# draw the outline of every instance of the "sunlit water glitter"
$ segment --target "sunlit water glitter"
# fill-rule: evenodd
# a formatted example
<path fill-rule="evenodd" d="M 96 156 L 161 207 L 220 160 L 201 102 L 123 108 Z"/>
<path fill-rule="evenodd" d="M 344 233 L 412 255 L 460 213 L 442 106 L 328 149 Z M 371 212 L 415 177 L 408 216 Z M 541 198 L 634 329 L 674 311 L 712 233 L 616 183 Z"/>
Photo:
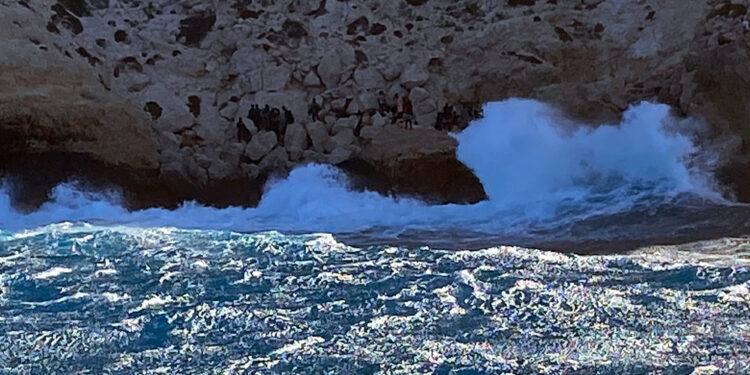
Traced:
<path fill-rule="evenodd" d="M 630 255 L 578 257 L 513 247 L 500 247 L 474 251 L 445 251 L 431 248 L 349 247 L 324 234 L 287 236 L 276 233 L 249 234 L 169 229 L 141 229 L 64 224 L 16 234 L 0 233 L 0 373 L 17 374 L 131 373 L 228 374 L 246 373 L 437 374 L 750 374 L 750 240 L 728 239 L 693 245 L 647 249 Z"/>

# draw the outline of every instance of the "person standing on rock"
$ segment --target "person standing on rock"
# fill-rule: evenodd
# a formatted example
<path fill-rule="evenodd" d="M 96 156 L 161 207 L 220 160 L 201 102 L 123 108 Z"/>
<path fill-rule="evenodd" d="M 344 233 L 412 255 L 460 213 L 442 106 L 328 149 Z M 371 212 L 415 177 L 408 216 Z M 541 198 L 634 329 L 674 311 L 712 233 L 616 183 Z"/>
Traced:
<path fill-rule="evenodd" d="M 308 113 L 311 117 L 312 121 L 318 121 L 319 119 L 319 113 L 322 108 L 317 102 L 318 101 L 314 98 L 308 109 Z"/>
<path fill-rule="evenodd" d="M 404 99 L 398 93 L 394 95 L 395 103 L 395 114 L 392 121 L 392 124 L 394 124 L 403 117 L 404 111 Z"/>
<path fill-rule="evenodd" d="M 440 118 L 441 122 L 440 130 L 444 130 L 449 132 L 452 131 L 454 125 L 456 120 L 456 115 L 452 105 L 446 103 L 443 108 Z"/>
<path fill-rule="evenodd" d="M 292 113 L 289 109 L 284 106 L 282 106 L 282 108 L 284 115 L 285 125 L 290 125 L 294 123 L 295 121 L 294 117 Z"/>
<path fill-rule="evenodd" d="M 379 112 L 381 116 L 385 116 L 390 110 L 385 92 L 383 90 L 379 90 L 377 100 L 379 108 Z"/>
<path fill-rule="evenodd" d="M 405 129 L 413 130 L 414 115 L 412 102 L 406 95 L 403 99 L 404 111 L 404 115 L 403 115 L 405 123 Z"/>
<path fill-rule="evenodd" d="M 277 108 L 273 108 L 271 111 L 271 123 L 270 130 L 278 134 L 279 134 L 281 127 L 283 121 L 282 120 L 281 111 Z"/>
<path fill-rule="evenodd" d="M 256 127 L 260 128 L 262 124 L 261 123 L 261 111 L 258 105 L 256 104 L 252 104 L 248 116 L 253 122 Z"/>
<path fill-rule="evenodd" d="M 282 105 L 282 112 L 281 118 L 279 122 L 278 129 L 278 136 L 279 142 L 283 147 L 284 143 L 284 139 L 287 127 L 294 123 L 294 118 L 292 113 L 289 109 Z"/>
<path fill-rule="evenodd" d="M 271 112 L 270 108 L 268 104 L 266 104 L 262 110 L 260 112 L 261 126 L 259 127 L 263 130 L 269 130 L 271 126 L 270 127 L 271 119 Z"/>

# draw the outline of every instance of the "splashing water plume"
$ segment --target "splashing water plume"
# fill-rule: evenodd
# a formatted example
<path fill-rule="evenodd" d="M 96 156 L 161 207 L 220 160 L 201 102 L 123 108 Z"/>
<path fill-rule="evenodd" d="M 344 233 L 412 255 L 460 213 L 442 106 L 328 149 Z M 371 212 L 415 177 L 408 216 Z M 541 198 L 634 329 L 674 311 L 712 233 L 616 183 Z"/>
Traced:
<path fill-rule="evenodd" d="M 704 181 L 709 180 L 702 171 L 687 168 L 685 161 L 697 150 L 686 136 L 667 131 L 665 125 L 678 121 L 669 117 L 669 106 L 645 103 L 629 108 L 621 125 L 603 125 L 595 128 L 582 126 L 571 127 L 569 121 L 562 119 L 548 106 L 532 100 L 511 99 L 506 101 L 486 104 L 483 117 L 455 137 L 460 141 L 456 156 L 476 173 L 488 194 L 490 200 L 472 205 L 445 205 L 431 206 L 414 199 L 385 197 L 373 192 L 348 191 L 346 177 L 333 166 L 308 165 L 295 168 L 287 178 L 270 184 L 258 207 L 216 209 L 189 202 L 177 210 L 151 209 L 129 212 L 105 197 L 81 193 L 71 185 L 60 185 L 54 190 L 52 199 L 34 213 L 22 214 L 12 210 L 7 192 L 0 191 L 0 229 L 19 230 L 65 221 L 79 221 L 147 227 L 158 226 L 245 231 L 277 230 L 295 232 L 320 231 L 338 233 L 389 228 L 396 231 L 417 230 L 465 229 L 490 233 L 527 233 L 531 228 L 558 227 L 598 215 L 611 214 L 666 202 L 683 193 L 716 200 L 720 198 Z"/>

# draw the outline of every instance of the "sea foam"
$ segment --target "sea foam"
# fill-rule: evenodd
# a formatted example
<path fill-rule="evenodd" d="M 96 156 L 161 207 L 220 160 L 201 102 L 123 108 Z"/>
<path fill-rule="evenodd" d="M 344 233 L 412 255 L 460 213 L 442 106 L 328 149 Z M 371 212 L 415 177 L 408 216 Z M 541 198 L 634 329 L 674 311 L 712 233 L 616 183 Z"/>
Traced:
<path fill-rule="evenodd" d="M 108 196 L 82 192 L 70 183 L 54 188 L 51 200 L 32 213 L 22 214 L 12 209 L 8 192 L 0 189 L 0 228 L 13 231 L 67 221 L 77 221 L 145 227 L 156 226 L 244 231 L 276 230 L 302 232 L 349 232 L 375 228 L 398 231 L 409 229 L 426 230 L 463 228 L 494 232 L 521 232 L 533 225 L 580 220 L 591 216 L 625 211 L 640 203 L 664 201 L 684 192 L 719 200 L 706 172 L 698 168 L 687 168 L 688 160 L 699 151 L 687 136 L 670 130 L 679 120 L 672 118 L 667 105 L 643 103 L 631 107 L 624 114 L 622 124 L 593 127 L 576 124 L 558 115 L 551 107 L 533 100 L 512 99 L 485 104 L 483 117 L 455 136 L 459 142 L 457 157 L 474 171 L 487 191 L 490 200 L 471 205 L 429 205 L 412 198 L 386 197 L 373 192 L 349 191 L 345 174 L 336 167 L 312 164 L 297 167 L 284 179 L 270 183 L 258 207 L 246 209 L 235 207 L 216 209 L 187 201 L 177 210 L 151 209 L 129 212 Z"/>

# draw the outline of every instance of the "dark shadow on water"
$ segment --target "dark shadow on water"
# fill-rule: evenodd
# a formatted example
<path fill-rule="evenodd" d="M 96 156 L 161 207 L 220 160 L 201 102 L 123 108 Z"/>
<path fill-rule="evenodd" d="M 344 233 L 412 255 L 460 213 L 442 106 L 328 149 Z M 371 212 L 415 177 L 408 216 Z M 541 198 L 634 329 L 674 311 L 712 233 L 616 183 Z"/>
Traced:
<path fill-rule="evenodd" d="M 461 229 L 447 229 L 423 230 L 407 229 L 397 234 L 384 234 L 393 228 L 374 228 L 367 231 L 335 234 L 337 239 L 351 246 L 360 247 L 379 245 L 387 245 L 412 248 L 423 246 L 448 250 L 475 250 L 504 245 L 516 246 L 583 255 L 602 255 L 627 253 L 643 247 L 675 245 L 726 238 L 750 236 L 750 205 L 728 205 L 700 202 L 696 204 L 676 205 L 664 205 L 660 207 L 649 207 L 608 215 L 594 216 L 580 221 L 537 229 L 531 227 L 523 233 L 491 233 Z"/>

